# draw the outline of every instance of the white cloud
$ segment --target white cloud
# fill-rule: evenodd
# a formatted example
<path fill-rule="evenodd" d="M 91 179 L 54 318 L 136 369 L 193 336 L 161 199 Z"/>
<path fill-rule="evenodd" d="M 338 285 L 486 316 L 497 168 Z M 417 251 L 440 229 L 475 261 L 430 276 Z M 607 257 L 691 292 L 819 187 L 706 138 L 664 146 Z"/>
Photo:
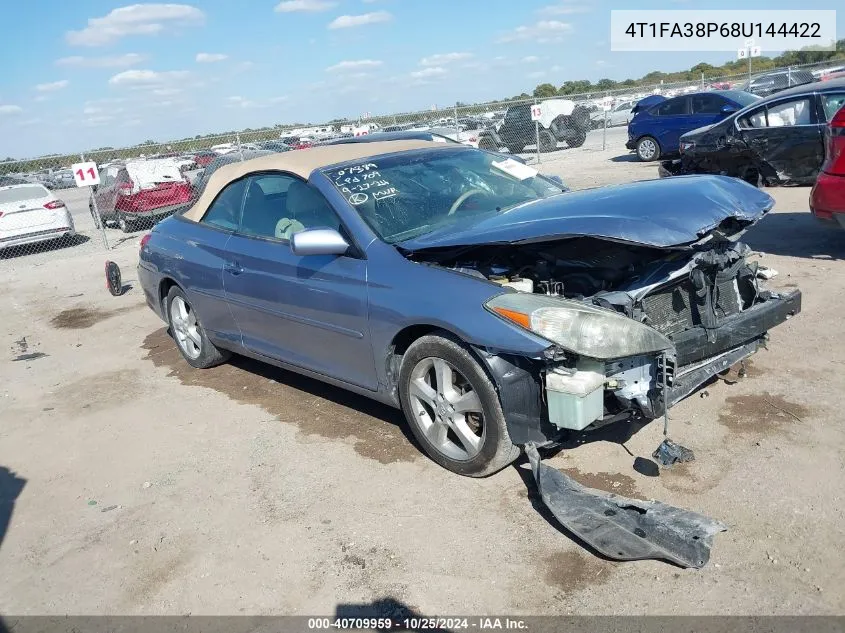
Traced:
<path fill-rule="evenodd" d="M 541 59 L 537 56 L 536 56 L 530 55 L 532 56 L 527 56 L 521 59 L 522 63 L 530 64 L 533 63 L 537 63 Z"/>
<path fill-rule="evenodd" d="M 23 112 L 23 110 L 20 106 L 7 104 L 9 105 L 0 105 L 0 116 L 11 115 L 15 115 L 19 114 Z"/>
<path fill-rule="evenodd" d="M 382 66 L 383 61 L 366 59 L 364 60 L 345 60 L 326 68 L 327 72 L 342 72 L 360 71 L 366 69 L 372 69 Z"/>
<path fill-rule="evenodd" d="M 32 118 L 17 122 L 16 124 L 22 127 L 26 127 L 38 124 L 42 122 L 42 118 Z"/>
<path fill-rule="evenodd" d="M 440 67 L 428 67 L 421 70 L 412 72 L 410 77 L 417 79 L 423 79 L 430 78 L 443 75 L 447 72 L 444 68 Z"/>
<path fill-rule="evenodd" d="M 538 43 L 544 43 L 561 41 L 564 35 L 571 33 L 573 31 L 571 24 L 553 20 L 543 20 L 529 26 L 523 25 L 506 34 L 499 38 L 498 43 L 506 43 L 519 41 L 532 40 Z"/>
<path fill-rule="evenodd" d="M 286 0 L 281 2 L 275 7 L 275 11 L 284 13 L 291 12 L 323 12 L 337 6 L 337 2 L 326 0 Z"/>
<path fill-rule="evenodd" d="M 192 26 L 204 22 L 204 13 L 196 7 L 182 4 L 135 4 L 115 9 L 103 17 L 89 18 L 85 29 L 66 32 L 66 39 L 69 44 L 83 46 L 104 46 L 115 42 L 126 36 L 135 35 L 156 35 L 179 26 Z"/>
<path fill-rule="evenodd" d="M 74 67 L 93 68 L 109 68 L 130 67 L 146 60 L 148 56 L 135 53 L 128 53 L 122 55 L 95 57 L 71 56 L 58 59 L 55 63 L 58 66 Z"/>
<path fill-rule="evenodd" d="M 63 89 L 69 85 L 69 80 L 60 80 L 54 82 L 39 84 L 35 86 L 35 89 L 40 92 L 52 92 L 57 91 Z"/>
<path fill-rule="evenodd" d="M 354 27 L 370 24 L 386 22 L 392 20 L 392 15 L 386 11 L 378 11 L 359 15 L 343 15 L 330 22 L 327 28 L 332 29 L 338 29 Z"/>
<path fill-rule="evenodd" d="M 589 12 L 591 10 L 588 6 L 576 4 L 559 4 L 557 5 L 549 5 L 541 8 L 536 12 L 541 15 L 554 16 L 580 14 Z"/>
<path fill-rule="evenodd" d="M 151 88 L 184 80 L 190 75 L 187 71 L 168 71 L 158 72 L 150 70 L 128 70 L 117 74 L 110 78 L 108 83 L 115 86 L 119 86 L 145 88 Z"/>
<path fill-rule="evenodd" d="M 209 63 L 223 61 L 228 59 L 228 55 L 224 54 L 214 53 L 198 53 L 195 58 L 197 63 Z"/>
<path fill-rule="evenodd" d="M 172 87 L 174 88 L 157 88 L 152 90 L 152 94 L 159 96 L 172 96 L 184 93 L 184 88 Z"/>
<path fill-rule="evenodd" d="M 37 102 L 43 102 L 51 100 L 49 99 L 51 98 L 47 95 L 43 94 L 35 97 L 34 101 Z"/>
<path fill-rule="evenodd" d="M 247 71 L 252 69 L 255 67 L 255 63 L 251 61 L 243 61 L 238 64 L 236 68 L 239 72 Z"/>
<path fill-rule="evenodd" d="M 527 77 L 533 79 L 538 79 L 543 77 L 547 73 L 544 71 L 535 71 L 528 74 Z"/>
<path fill-rule="evenodd" d="M 595 63 L 596 66 L 603 67 L 609 65 L 607 64 L 609 63 L 604 60 L 596 60 Z"/>
<path fill-rule="evenodd" d="M 472 53 L 464 52 L 452 52 L 454 53 L 437 54 L 422 58 L 419 63 L 422 66 L 440 66 L 454 62 L 468 59 L 473 57 Z"/>
<path fill-rule="evenodd" d="M 87 127 L 96 127 L 111 123 L 115 120 L 115 117 L 111 115 L 100 115 L 98 116 L 89 116 L 84 122 Z"/>
<path fill-rule="evenodd" d="M 262 101 L 251 100 L 240 96 L 231 96 L 226 99 L 226 106 L 232 108 L 266 108 L 289 100 L 287 95 L 270 98 Z"/>

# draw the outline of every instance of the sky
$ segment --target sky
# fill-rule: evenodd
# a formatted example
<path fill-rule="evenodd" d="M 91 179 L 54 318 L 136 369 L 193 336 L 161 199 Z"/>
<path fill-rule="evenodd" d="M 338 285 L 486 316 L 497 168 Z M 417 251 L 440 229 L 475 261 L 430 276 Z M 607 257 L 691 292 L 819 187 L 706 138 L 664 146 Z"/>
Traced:
<path fill-rule="evenodd" d="M 0 33 L 0 155 L 19 158 L 135 144 L 149 139 L 159 142 L 196 135 L 281 124 L 422 110 L 461 102 L 473 103 L 529 92 L 541 81 L 560 85 L 566 80 L 639 77 L 653 70 L 685 70 L 700 61 L 719 65 L 735 57 L 729 53 L 610 52 L 609 38 L 610 9 L 737 8 L 735 1 L 624 0 L 200 0 L 131 4 L 124 0 L 32 0 L 4 4 Z M 742 9 L 795 9 L 795 0 L 744 0 Z M 835 9 L 838 3 L 831 0 L 807 0 L 805 9 Z M 845 32 L 845 11 L 837 12 L 837 38 Z"/>

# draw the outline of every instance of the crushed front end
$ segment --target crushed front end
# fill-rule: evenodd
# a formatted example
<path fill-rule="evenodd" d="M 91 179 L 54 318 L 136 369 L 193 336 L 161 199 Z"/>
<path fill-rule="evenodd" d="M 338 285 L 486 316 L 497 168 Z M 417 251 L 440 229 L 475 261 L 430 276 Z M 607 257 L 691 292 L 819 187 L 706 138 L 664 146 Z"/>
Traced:
<path fill-rule="evenodd" d="M 757 274 L 757 263 L 748 261 L 749 248 L 740 242 L 714 240 L 691 253 L 664 253 L 663 257 L 644 266 L 630 264 L 629 281 L 612 285 L 591 295 L 567 295 L 566 289 L 584 281 L 583 276 L 606 277 L 600 271 L 580 272 L 556 282 L 537 280 L 533 285 L 535 298 L 527 301 L 523 293 L 508 293 L 490 302 L 489 309 L 553 340 L 542 360 L 478 350 L 497 383 L 510 431 L 515 442 L 540 444 L 557 440 L 567 431 L 590 431 L 620 420 L 657 418 L 714 376 L 750 356 L 767 343 L 768 331 L 801 311 L 801 293 L 797 289 L 783 294 L 763 288 Z M 577 322 L 567 315 L 569 310 L 582 311 L 590 319 Z M 590 344 L 571 344 L 574 336 L 594 338 Z M 614 245 L 616 262 L 623 263 L 622 246 Z M 509 284 L 527 284 L 522 277 Z M 566 306 L 555 307 L 562 298 Z M 521 275 L 532 274 L 523 268 Z"/>

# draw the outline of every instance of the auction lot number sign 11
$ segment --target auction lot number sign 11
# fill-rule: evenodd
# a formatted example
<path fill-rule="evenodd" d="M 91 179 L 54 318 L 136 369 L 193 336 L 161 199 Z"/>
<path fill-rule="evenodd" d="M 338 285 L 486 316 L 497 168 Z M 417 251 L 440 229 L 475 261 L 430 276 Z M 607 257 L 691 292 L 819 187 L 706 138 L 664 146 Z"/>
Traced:
<path fill-rule="evenodd" d="M 90 161 L 88 162 L 76 163 L 71 166 L 75 181 L 77 187 L 82 187 L 96 185 L 100 185 L 100 178 L 96 162 Z"/>

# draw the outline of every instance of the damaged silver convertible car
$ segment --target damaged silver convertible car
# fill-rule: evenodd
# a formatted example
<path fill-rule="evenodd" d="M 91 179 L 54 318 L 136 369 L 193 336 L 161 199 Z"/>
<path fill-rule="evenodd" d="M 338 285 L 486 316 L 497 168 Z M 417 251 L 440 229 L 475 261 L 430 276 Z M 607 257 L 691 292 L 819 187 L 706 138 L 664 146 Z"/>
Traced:
<path fill-rule="evenodd" d="M 721 176 L 689 176 L 570 193 L 521 163 L 476 149 L 417 141 L 330 146 L 266 156 L 224 166 L 214 173 L 196 204 L 158 224 L 142 242 L 138 275 L 150 306 L 168 325 L 186 362 L 201 369 L 224 361 L 232 351 L 290 369 L 402 408 L 415 437 L 431 458 L 451 471 L 470 476 L 490 475 L 516 459 L 522 447 L 550 445 L 571 431 L 588 431 L 620 419 L 657 417 L 714 375 L 757 351 L 765 343 L 768 330 L 800 311 L 800 291 L 780 294 L 762 288 L 739 236 L 773 207 L 772 197 L 741 181 Z"/>

